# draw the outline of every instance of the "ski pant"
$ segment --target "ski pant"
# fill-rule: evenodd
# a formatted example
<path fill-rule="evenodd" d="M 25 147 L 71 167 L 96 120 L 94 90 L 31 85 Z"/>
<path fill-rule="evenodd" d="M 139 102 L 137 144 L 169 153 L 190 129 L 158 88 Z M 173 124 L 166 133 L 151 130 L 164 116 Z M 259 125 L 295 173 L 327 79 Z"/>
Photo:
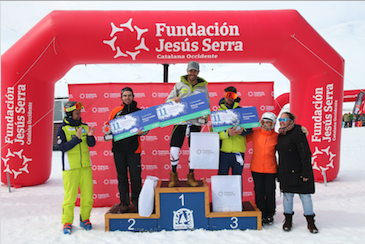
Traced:
<path fill-rule="evenodd" d="M 118 152 L 114 152 L 114 159 L 117 172 L 118 182 L 118 188 L 120 196 L 120 201 L 122 205 L 129 205 L 130 203 L 129 191 L 128 174 L 129 169 L 130 180 L 131 184 L 132 202 L 138 208 L 138 198 L 142 187 L 141 172 L 141 157 L 140 153 L 134 154 L 135 153 Z"/>
<path fill-rule="evenodd" d="M 65 194 L 64 199 L 62 206 L 62 224 L 68 223 L 72 224 L 74 217 L 74 209 L 77 198 L 78 192 L 79 187 L 80 189 L 80 215 L 83 220 L 89 219 L 93 204 L 93 184 L 92 171 L 91 167 L 86 167 L 82 168 L 74 169 L 63 171 L 63 182 Z"/>
<path fill-rule="evenodd" d="M 170 143 L 170 147 L 177 147 L 181 148 L 184 142 L 186 135 L 186 133 L 187 125 L 174 125 L 171 137 Z M 191 132 L 200 132 L 201 128 L 201 126 L 191 125 L 190 128 L 188 140 L 188 145 L 190 148 L 190 138 Z"/>
<path fill-rule="evenodd" d="M 171 165 L 177 165 L 179 162 L 179 154 L 180 150 L 183 145 L 186 135 L 187 126 L 186 124 L 184 125 L 174 125 L 170 141 L 170 159 Z M 188 145 L 190 149 L 190 144 L 191 132 L 200 132 L 201 128 L 201 126 L 191 125 L 189 129 L 188 138 Z M 189 162 L 189 167 L 190 165 L 190 160 Z"/>
<path fill-rule="evenodd" d="M 260 210 L 262 213 L 262 218 L 271 217 L 275 214 L 276 208 L 275 192 L 276 188 L 276 184 L 275 180 L 276 178 L 276 174 L 261 173 L 253 172 L 252 171 L 252 175 L 254 182 L 255 201 L 257 206 Z"/>
<path fill-rule="evenodd" d="M 227 153 L 220 151 L 219 167 L 218 171 L 218 175 L 228 175 L 230 167 L 231 169 L 232 167 L 232 175 L 242 175 L 243 167 L 236 160 L 236 158 L 235 153 Z M 244 153 L 241 153 L 241 154 L 244 159 Z"/>

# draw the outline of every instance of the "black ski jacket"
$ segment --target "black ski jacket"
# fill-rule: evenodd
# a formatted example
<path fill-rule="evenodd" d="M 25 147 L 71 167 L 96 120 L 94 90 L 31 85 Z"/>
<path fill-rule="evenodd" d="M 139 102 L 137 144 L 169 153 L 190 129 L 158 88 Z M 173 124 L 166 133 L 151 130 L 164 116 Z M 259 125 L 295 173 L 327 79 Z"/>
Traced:
<path fill-rule="evenodd" d="M 315 192 L 314 178 L 311 160 L 311 151 L 306 136 L 301 129 L 301 125 L 295 125 L 293 129 L 287 132 L 286 135 L 279 134 L 278 141 L 276 148 L 277 148 L 279 157 L 278 174 L 278 180 L 280 184 L 281 192 L 305 194 L 311 194 Z M 301 177 L 309 178 L 309 181 L 304 182 Z"/>

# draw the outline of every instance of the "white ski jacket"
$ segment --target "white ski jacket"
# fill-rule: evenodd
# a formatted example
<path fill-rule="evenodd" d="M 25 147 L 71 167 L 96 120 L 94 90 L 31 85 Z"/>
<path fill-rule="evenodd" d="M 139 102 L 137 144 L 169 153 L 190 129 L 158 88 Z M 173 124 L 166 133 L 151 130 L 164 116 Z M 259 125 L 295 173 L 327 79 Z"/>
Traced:
<path fill-rule="evenodd" d="M 167 98 L 165 102 L 169 102 L 173 101 L 173 98 L 176 97 L 184 98 L 193 95 L 204 92 L 206 95 L 208 101 L 209 107 L 210 105 L 209 93 L 208 90 L 207 85 L 208 85 L 207 81 L 202 78 L 198 76 L 197 79 L 198 79 L 198 83 L 197 84 L 193 86 L 189 83 L 187 79 L 187 75 L 183 75 L 185 76 L 181 76 L 181 81 L 175 84 L 175 85 Z M 198 118 L 197 118 L 186 121 L 178 124 L 186 124 L 189 122 L 195 125 L 200 125 L 202 124 L 198 123 Z"/>

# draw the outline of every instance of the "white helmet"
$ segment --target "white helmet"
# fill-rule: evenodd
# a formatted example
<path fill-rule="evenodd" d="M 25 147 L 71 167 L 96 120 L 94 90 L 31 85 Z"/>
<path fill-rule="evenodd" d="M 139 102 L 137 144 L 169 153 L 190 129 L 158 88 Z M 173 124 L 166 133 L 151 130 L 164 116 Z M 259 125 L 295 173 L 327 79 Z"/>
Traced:
<path fill-rule="evenodd" d="M 262 121 L 264 119 L 271 120 L 275 125 L 277 117 L 274 113 L 270 112 L 266 112 L 262 115 L 261 120 Z"/>

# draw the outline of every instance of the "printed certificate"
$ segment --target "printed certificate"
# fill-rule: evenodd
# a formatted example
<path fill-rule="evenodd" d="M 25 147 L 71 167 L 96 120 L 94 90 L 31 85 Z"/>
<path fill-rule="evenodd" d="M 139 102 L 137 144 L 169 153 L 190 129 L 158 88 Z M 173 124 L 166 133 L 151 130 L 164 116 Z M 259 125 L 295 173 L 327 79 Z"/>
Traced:
<path fill-rule="evenodd" d="M 211 112 L 211 119 L 213 130 L 214 132 L 218 132 L 223 131 L 231 127 L 240 126 L 246 129 L 250 128 L 259 127 L 260 124 L 256 107 L 248 107 L 246 108 L 242 108 L 223 110 L 215 111 Z"/>
<path fill-rule="evenodd" d="M 203 116 L 210 115 L 210 110 L 209 105 L 205 93 L 200 93 L 181 99 L 179 103 L 170 102 L 156 106 L 156 111 L 158 118 L 160 122 L 160 127 L 165 127 L 174 124 L 178 123 Z"/>
<path fill-rule="evenodd" d="M 136 134 L 138 130 L 147 131 L 159 127 L 159 121 L 156 112 L 156 106 L 137 111 L 109 121 L 111 131 L 113 135 L 113 140 L 116 141 L 132 136 Z"/>

